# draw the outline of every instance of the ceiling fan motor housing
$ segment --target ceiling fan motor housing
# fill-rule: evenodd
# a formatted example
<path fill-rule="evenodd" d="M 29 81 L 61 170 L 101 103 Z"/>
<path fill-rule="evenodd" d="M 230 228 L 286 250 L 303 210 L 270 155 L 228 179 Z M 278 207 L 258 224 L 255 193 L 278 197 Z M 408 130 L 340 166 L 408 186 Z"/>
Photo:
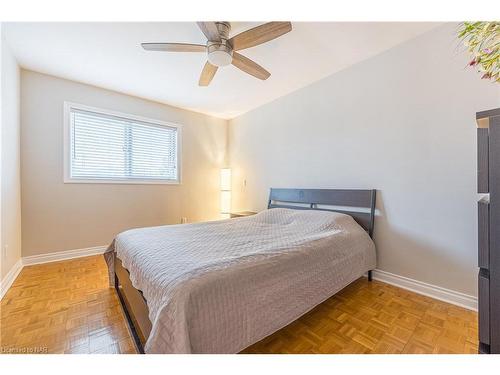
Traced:
<path fill-rule="evenodd" d="M 207 47 L 208 59 L 211 64 L 219 67 L 223 66 L 230 65 L 232 61 L 233 51 L 232 47 L 228 41 L 228 39 L 230 28 L 230 22 L 216 22 L 217 28 L 218 29 L 221 41 L 207 41 Z"/>
<path fill-rule="evenodd" d="M 221 21 L 223 22 L 215 22 L 221 39 L 225 40 L 229 39 L 229 33 L 231 28 L 230 23 L 226 21 Z"/>

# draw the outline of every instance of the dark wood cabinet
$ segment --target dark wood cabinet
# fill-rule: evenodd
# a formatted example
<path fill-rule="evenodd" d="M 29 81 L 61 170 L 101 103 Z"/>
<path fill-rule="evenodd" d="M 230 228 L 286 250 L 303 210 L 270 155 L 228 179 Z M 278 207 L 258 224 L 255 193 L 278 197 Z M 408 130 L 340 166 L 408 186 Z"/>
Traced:
<path fill-rule="evenodd" d="M 483 194 L 478 202 L 478 264 L 479 268 L 478 283 L 479 347 L 479 353 L 500 353 L 500 108 L 476 113 L 477 128 L 477 187 L 478 193 Z"/>

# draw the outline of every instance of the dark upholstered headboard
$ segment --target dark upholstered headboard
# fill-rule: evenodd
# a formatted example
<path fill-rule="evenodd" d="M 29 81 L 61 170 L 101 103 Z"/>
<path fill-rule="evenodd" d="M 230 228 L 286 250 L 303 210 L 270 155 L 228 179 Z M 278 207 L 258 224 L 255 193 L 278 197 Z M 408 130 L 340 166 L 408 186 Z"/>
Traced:
<path fill-rule="evenodd" d="M 373 233 L 375 212 L 376 190 L 336 189 L 302 189 L 280 188 L 271 188 L 269 197 L 268 208 L 284 208 L 314 210 L 321 210 L 337 212 L 351 215 L 372 237 Z"/>

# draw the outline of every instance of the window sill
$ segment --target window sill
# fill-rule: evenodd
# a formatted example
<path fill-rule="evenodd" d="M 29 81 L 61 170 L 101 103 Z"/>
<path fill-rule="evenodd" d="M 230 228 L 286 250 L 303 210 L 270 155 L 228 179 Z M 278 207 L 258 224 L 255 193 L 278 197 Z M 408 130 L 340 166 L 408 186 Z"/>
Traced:
<path fill-rule="evenodd" d="M 64 179 L 64 184 L 130 184 L 135 185 L 139 184 L 140 185 L 179 185 L 182 183 L 178 180 L 119 180 L 115 180 L 93 179 L 76 179 L 73 178 L 69 179 Z"/>

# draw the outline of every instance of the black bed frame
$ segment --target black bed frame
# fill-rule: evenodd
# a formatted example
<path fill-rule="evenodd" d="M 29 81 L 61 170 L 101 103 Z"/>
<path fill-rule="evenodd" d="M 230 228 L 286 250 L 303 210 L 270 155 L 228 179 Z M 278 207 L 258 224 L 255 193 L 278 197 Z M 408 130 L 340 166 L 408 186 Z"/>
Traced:
<path fill-rule="evenodd" d="M 353 217 L 361 227 L 365 229 L 371 237 L 373 236 L 376 196 L 376 190 L 330 189 L 305 189 L 271 188 L 268 204 L 268 208 L 286 208 L 306 210 L 320 210 L 337 212 L 347 214 Z M 141 317 L 143 322 L 145 313 L 147 318 L 147 302 L 142 295 L 142 292 L 132 287 L 128 274 L 128 270 L 122 267 L 121 261 L 115 256 L 115 287 L 139 353 L 144 353 L 143 344 L 147 338 L 142 332 L 145 324 L 140 325 Z M 134 316 L 130 302 L 134 298 L 137 304 L 142 304 L 139 308 L 143 310 L 141 316 Z M 371 269 L 368 273 L 368 280 L 372 281 L 372 272 Z M 131 294 L 128 299 L 126 293 L 127 287 Z"/>
<path fill-rule="evenodd" d="M 376 197 L 376 190 L 362 190 L 320 189 L 300 189 L 278 188 L 271 188 L 268 204 L 268 208 L 286 208 L 312 210 L 320 210 L 337 212 L 347 214 L 351 216 L 369 233 L 370 238 L 373 234 Z M 345 207 L 348 209 L 340 209 L 340 207 Z"/>

